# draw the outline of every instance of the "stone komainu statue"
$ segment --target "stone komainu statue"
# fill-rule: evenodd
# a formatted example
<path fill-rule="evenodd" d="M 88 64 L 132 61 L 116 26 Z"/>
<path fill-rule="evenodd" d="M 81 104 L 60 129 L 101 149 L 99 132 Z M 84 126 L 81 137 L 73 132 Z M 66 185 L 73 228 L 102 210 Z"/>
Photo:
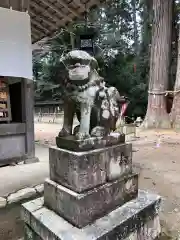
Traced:
<path fill-rule="evenodd" d="M 65 66 L 68 74 L 67 79 L 64 85 L 65 92 L 64 99 L 64 118 L 63 127 L 59 134 L 59 137 L 67 137 L 65 136 L 75 135 L 76 139 L 81 140 L 86 139 L 92 136 L 93 137 L 107 136 L 110 132 L 116 130 L 116 122 L 120 114 L 120 110 L 122 99 L 119 94 L 116 88 L 112 87 L 106 87 L 102 77 L 100 77 L 97 71 L 98 67 L 98 64 L 95 58 L 91 56 L 87 53 L 79 50 L 75 50 L 68 53 L 63 60 L 63 63 Z M 72 133 L 73 120 L 75 113 L 81 125 L 75 127 L 74 131 Z"/>

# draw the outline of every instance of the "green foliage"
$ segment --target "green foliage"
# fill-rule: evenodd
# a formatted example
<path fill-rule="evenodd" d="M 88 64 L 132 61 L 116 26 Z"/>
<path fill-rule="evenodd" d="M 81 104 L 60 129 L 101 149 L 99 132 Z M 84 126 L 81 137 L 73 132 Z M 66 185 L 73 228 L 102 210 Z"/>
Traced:
<path fill-rule="evenodd" d="M 136 0 L 136 6 L 135 13 L 138 17 L 138 21 L 136 22 L 138 29 L 138 37 L 137 41 L 139 52 L 135 52 L 134 24 L 132 0 L 111 0 L 111 4 L 107 3 L 98 9 L 91 11 L 88 16 L 88 25 L 95 29 L 98 34 L 94 40 L 98 50 L 95 56 L 99 62 L 100 74 L 104 77 L 107 84 L 115 86 L 119 90 L 120 94 L 128 97 L 130 102 L 127 113 L 130 116 L 141 116 L 145 115 L 147 103 L 147 94 L 149 63 L 149 46 L 151 35 L 151 19 L 148 14 L 149 0 Z M 68 31 L 61 29 L 59 35 L 54 39 L 49 40 L 45 47 L 48 45 L 48 50 L 46 55 L 34 61 L 34 77 L 36 80 L 36 87 L 35 96 L 36 100 L 44 100 L 61 99 L 63 96 L 63 92 L 62 83 L 65 79 L 64 67 L 60 60 L 65 53 L 72 49 L 75 37 L 76 37 L 85 30 L 85 23 L 78 21 Z"/>

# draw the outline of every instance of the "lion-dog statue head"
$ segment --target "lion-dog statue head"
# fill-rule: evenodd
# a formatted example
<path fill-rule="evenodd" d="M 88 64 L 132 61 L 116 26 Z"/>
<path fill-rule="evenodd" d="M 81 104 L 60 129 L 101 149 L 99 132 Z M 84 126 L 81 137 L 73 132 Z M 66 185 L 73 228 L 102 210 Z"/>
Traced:
<path fill-rule="evenodd" d="M 121 98 L 116 88 L 112 87 L 106 87 L 105 83 L 103 78 L 99 76 L 98 71 L 98 64 L 96 59 L 88 54 L 87 52 L 79 50 L 73 50 L 66 55 L 62 60 L 67 72 L 67 79 L 64 86 L 65 90 L 64 111 L 64 124 L 59 136 L 65 136 L 74 135 L 78 139 L 86 139 L 92 137 L 98 137 L 108 135 L 110 132 L 115 130 L 116 122 L 119 116 L 120 110 L 120 102 Z M 73 122 L 73 118 L 76 113 L 78 119 L 80 123 L 74 130 L 72 133 Z"/>

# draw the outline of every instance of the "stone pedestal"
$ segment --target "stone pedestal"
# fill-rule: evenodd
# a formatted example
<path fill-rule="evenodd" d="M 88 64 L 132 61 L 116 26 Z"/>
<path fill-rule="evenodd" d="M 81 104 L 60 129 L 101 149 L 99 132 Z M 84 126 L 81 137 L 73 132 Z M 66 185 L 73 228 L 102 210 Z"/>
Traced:
<path fill-rule="evenodd" d="M 113 146 L 101 149 L 97 149 L 89 151 L 81 152 L 76 152 L 58 148 L 56 147 L 49 148 L 50 179 L 76 192 L 80 192 L 91 189 L 100 185 L 105 184 L 109 180 L 120 178 L 127 174 L 132 173 L 132 144 L 122 144 Z"/>
<path fill-rule="evenodd" d="M 40 198 L 33 201 L 27 203 L 23 205 L 23 209 L 22 216 L 25 223 L 25 240 L 97 240 L 145 240 L 150 240 L 154 239 L 159 235 L 161 231 L 158 213 L 160 202 L 160 198 L 156 196 L 143 191 L 139 191 L 138 198 L 131 201 L 116 209 L 110 213 L 103 217 L 97 220 L 92 224 L 80 229 L 74 226 L 67 221 L 63 218 L 58 215 L 53 211 L 49 210 L 44 204 L 44 199 Z"/>
<path fill-rule="evenodd" d="M 123 143 L 118 145 L 82 152 L 76 152 L 58 148 L 50 148 L 49 152 L 50 162 L 50 179 L 45 180 L 44 189 L 44 198 L 37 199 L 23 205 L 22 217 L 25 223 L 25 240 L 67 240 L 71 239 L 76 240 L 97 240 L 113 240 L 122 239 L 126 240 L 131 239 L 136 240 L 140 239 L 145 240 L 155 239 L 160 233 L 160 227 L 158 213 L 160 202 L 160 197 L 140 190 L 138 194 L 138 173 L 133 172 L 132 165 L 132 145 Z"/>

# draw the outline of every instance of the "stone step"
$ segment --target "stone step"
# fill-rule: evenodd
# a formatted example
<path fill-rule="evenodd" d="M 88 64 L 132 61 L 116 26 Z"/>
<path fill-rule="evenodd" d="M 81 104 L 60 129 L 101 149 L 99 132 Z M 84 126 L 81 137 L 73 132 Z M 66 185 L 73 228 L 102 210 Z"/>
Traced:
<path fill-rule="evenodd" d="M 71 239 L 76 240 L 115 240 L 119 239 L 124 240 L 131 240 L 129 239 L 137 240 L 141 239 L 146 240 L 152 240 L 159 236 L 161 230 L 160 223 L 158 215 L 160 203 L 160 197 L 156 195 L 143 191 L 139 191 L 138 197 L 131 201 L 118 208 L 107 215 L 97 220 L 92 224 L 85 227 L 81 229 L 75 227 L 58 215 L 44 206 L 43 198 L 37 199 L 23 205 L 22 217 L 25 222 L 27 227 L 25 229 L 26 233 L 25 236 L 33 236 L 33 238 L 26 238 L 26 240 L 67 240 Z"/>
<path fill-rule="evenodd" d="M 103 148 L 85 152 L 75 152 L 55 147 L 51 147 L 49 150 L 50 174 L 50 179 L 74 191 L 79 193 L 97 186 L 107 182 L 107 180 L 111 180 L 119 178 L 124 175 L 132 172 L 132 144 L 120 144 L 115 146 Z"/>
<path fill-rule="evenodd" d="M 61 185 L 57 184 L 53 181 L 48 179 L 45 181 L 44 188 L 44 204 L 50 209 L 54 211 L 68 221 L 74 225 L 80 228 L 92 223 L 92 222 L 101 217 L 102 217 L 111 211 L 136 197 L 138 192 L 138 176 L 137 172 L 127 176 L 120 179 L 109 182 L 91 190 L 86 191 L 82 193 L 78 193 L 73 191 L 66 188 Z"/>

